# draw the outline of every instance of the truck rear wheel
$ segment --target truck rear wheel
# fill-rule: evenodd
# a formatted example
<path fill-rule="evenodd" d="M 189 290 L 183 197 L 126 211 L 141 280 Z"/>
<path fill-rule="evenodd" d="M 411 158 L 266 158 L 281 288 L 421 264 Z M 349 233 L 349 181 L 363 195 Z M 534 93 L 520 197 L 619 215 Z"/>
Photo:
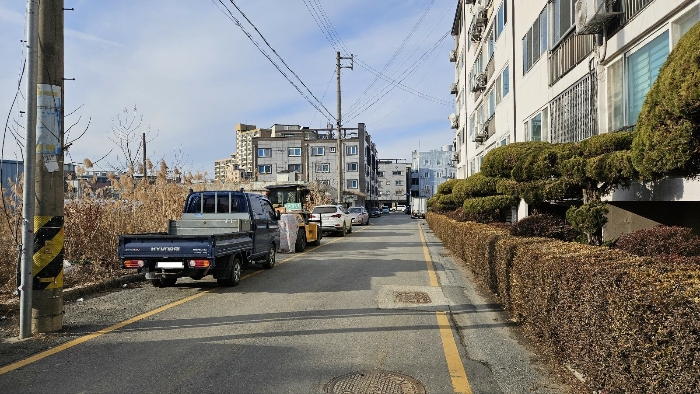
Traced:
<path fill-rule="evenodd" d="M 304 228 L 300 228 L 298 232 L 297 239 L 295 245 L 295 251 L 298 252 L 303 252 L 305 249 L 307 244 L 306 233 L 306 232 Z"/>
<path fill-rule="evenodd" d="M 265 260 L 262 265 L 264 269 L 269 269 L 273 268 L 275 264 L 276 252 L 276 247 L 274 243 L 271 243 L 269 249 L 267 256 Z"/>
<path fill-rule="evenodd" d="M 217 279 L 218 285 L 224 287 L 235 287 L 240 283 L 242 267 L 241 265 L 240 258 L 236 257 L 232 257 L 231 260 L 230 273 L 228 277 L 221 279 Z"/>

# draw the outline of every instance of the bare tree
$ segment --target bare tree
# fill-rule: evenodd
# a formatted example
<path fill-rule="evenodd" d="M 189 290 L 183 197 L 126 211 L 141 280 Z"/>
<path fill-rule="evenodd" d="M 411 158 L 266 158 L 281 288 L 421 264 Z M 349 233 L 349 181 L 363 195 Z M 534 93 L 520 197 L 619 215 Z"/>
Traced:
<path fill-rule="evenodd" d="M 154 133 L 149 126 L 143 126 L 143 115 L 137 113 L 137 108 L 135 105 L 132 111 L 126 108 L 112 118 L 111 134 L 108 138 L 111 142 L 115 144 L 121 153 L 117 158 L 117 162 L 108 164 L 117 172 L 133 174 L 138 169 L 143 170 L 141 162 L 144 147 L 142 135 L 145 134 L 147 142 L 153 141 L 159 133 Z"/>

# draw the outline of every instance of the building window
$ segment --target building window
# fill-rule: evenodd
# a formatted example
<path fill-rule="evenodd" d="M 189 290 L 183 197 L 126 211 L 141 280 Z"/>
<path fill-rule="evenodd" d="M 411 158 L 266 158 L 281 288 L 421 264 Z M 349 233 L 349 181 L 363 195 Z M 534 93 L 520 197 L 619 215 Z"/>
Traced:
<path fill-rule="evenodd" d="M 403 185 L 403 181 L 399 180 L 396 180 L 395 182 L 395 186 L 401 186 Z"/>
<path fill-rule="evenodd" d="M 330 164 L 328 163 L 318 163 L 320 164 L 316 164 L 315 169 L 316 167 L 316 172 L 321 172 L 326 173 L 330 172 Z"/>
<path fill-rule="evenodd" d="M 291 157 L 300 157 L 301 155 L 301 148 L 299 147 L 291 147 L 293 148 L 288 148 L 288 156 Z"/>
<path fill-rule="evenodd" d="M 666 31 L 632 54 L 627 59 L 628 91 L 629 96 L 628 101 L 628 125 L 636 124 L 643 103 L 647 93 L 658 76 L 661 67 L 665 61 L 669 53 L 669 33 Z"/>
<path fill-rule="evenodd" d="M 263 174 L 271 174 L 272 172 L 272 170 L 271 165 L 259 165 L 258 168 L 258 173 Z"/>
<path fill-rule="evenodd" d="M 497 12 L 496 25 L 495 23 L 496 37 L 497 41 L 504 29 L 504 27 L 507 22 L 507 1 L 503 1 L 500 6 Z"/>
<path fill-rule="evenodd" d="M 547 141 L 547 129 L 548 131 L 547 122 L 547 109 L 543 110 L 528 120 L 525 124 L 527 140 L 530 141 Z"/>
<path fill-rule="evenodd" d="M 330 147 L 328 148 L 329 152 L 330 153 L 336 153 L 336 147 Z"/>
<path fill-rule="evenodd" d="M 257 157 L 271 157 L 271 148 L 258 148 L 257 151 Z"/>
<path fill-rule="evenodd" d="M 545 7 L 523 38 L 523 74 L 526 74 L 548 48 L 547 25 L 547 8 Z"/>
<path fill-rule="evenodd" d="M 507 64 L 502 73 L 502 96 L 505 97 L 509 92 L 509 67 Z"/>
<path fill-rule="evenodd" d="M 552 23 L 553 27 L 552 38 L 552 44 L 556 45 L 560 40 L 566 36 L 568 31 L 574 26 L 575 8 L 575 0 L 552 0 L 553 14 L 553 19 Z"/>
<path fill-rule="evenodd" d="M 358 171 L 358 163 L 356 162 L 352 162 L 350 163 L 346 163 L 346 165 L 347 171 L 351 171 L 354 172 Z"/>
<path fill-rule="evenodd" d="M 392 171 L 392 175 L 395 176 L 399 176 L 403 175 L 403 172 L 399 170 L 395 171 Z"/>
<path fill-rule="evenodd" d="M 351 146 L 346 146 L 346 154 L 349 155 L 357 155 L 357 146 L 355 145 L 349 145 Z"/>
<path fill-rule="evenodd" d="M 347 182 L 347 188 L 350 189 L 357 189 L 358 187 L 358 180 L 356 179 L 348 179 Z"/>
<path fill-rule="evenodd" d="M 382 171 L 378 171 L 377 174 L 378 178 L 384 177 L 384 172 Z"/>
<path fill-rule="evenodd" d="M 321 156 L 325 155 L 325 147 L 312 147 L 312 155 L 315 156 Z"/>
<path fill-rule="evenodd" d="M 300 164 L 289 164 L 288 167 L 288 171 L 302 173 L 302 165 Z"/>

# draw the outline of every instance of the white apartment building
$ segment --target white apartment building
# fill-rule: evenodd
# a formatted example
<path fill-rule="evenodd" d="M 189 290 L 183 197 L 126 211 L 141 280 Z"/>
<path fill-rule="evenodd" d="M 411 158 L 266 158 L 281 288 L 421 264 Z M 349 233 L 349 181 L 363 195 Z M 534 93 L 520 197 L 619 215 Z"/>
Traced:
<path fill-rule="evenodd" d="M 457 174 L 462 179 L 479 171 L 483 155 L 494 147 L 514 142 L 540 140 L 554 143 L 577 142 L 597 134 L 629 129 L 635 125 L 646 95 L 658 75 L 659 69 L 681 36 L 700 20 L 700 0 L 460 0 L 457 7 L 452 31 L 456 48 L 450 52 L 450 60 L 455 62 L 455 113 L 449 117 L 455 132 L 455 145 L 458 153 Z M 609 196 L 611 223 L 625 223 L 608 226 L 606 238 L 659 223 L 698 227 L 700 220 L 697 203 L 700 199 L 700 182 L 680 179 L 671 179 L 647 185 L 638 184 L 627 190 L 617 190 Z M 527 209 L 521 205 L 518 217 L 527 216 Z M 667 216 L 662 212 L 675 212 Z"/>
<path fill-rule="evenodd" d="M 410 196 L 431 198 L 436 193 L 439 186 L 447 180 L 456 178 L 457 172 L 455 164 L 456 160 L 455 152 L 452 145 L 446 145 L 438 150 L 436 149 L 428 151 L 413 151 L 411 165 L 411 179 Z"/>

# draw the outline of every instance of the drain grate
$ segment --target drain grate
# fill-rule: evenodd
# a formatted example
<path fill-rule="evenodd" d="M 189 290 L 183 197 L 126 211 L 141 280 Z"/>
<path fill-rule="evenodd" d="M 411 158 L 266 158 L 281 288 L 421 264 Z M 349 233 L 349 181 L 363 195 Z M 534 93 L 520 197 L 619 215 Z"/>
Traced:
<path fill-rule="evenodd" d="M 414 292 L 398 291 L 394 293 L 395 301 L 401 303 L 407 303 L 424 304 L 431 303 L 431 299 L 427 292 Z"/>
<path fill-rule="evenodd" d="M 414 379 L 406 375 L 388 371 L 376 370 L 351 373 L 338 377 L 330 381 L 326 386 L 326 394 L 425 394 L 425 389 L 421 383 Z"/>

